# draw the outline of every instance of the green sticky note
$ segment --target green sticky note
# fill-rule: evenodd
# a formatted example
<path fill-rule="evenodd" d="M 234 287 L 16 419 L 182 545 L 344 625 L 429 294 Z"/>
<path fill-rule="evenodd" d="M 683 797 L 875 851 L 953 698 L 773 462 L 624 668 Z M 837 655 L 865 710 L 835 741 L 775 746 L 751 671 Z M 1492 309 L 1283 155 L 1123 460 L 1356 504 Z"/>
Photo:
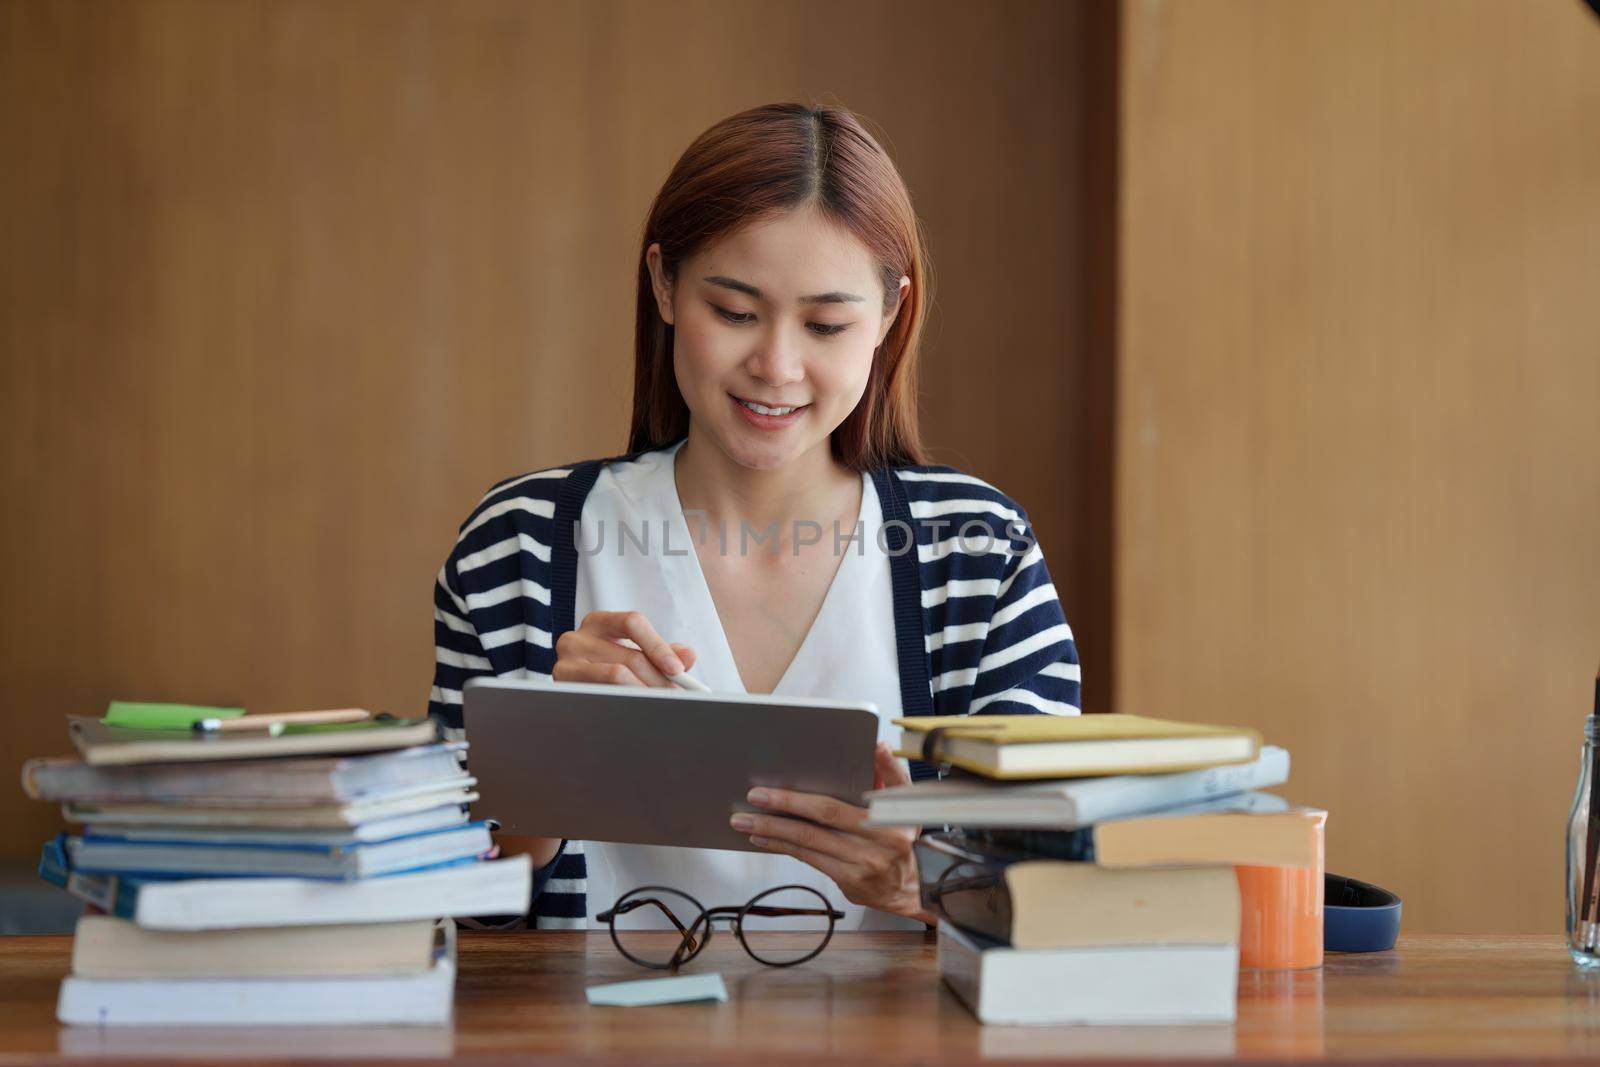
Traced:
<path fill-rule="evenodd" d="M 243 716 L 246 712 L 241 708 L 224 708 L 179 704 L 112 701 L 102 721 L 104 725 L 146 729 L 191 729 L 194 723 L 205 718 L 229 719 Z"/>

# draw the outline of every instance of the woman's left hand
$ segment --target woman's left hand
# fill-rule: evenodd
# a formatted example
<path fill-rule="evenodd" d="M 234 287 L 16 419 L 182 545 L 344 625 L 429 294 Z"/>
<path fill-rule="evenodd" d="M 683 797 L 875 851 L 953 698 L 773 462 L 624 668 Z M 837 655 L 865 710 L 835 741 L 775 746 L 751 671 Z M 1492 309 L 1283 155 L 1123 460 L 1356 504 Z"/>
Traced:
<path fill-rule="evenodd" d="M 849 805 L 830 796 L 770 788 L 755 788 L 746 796 L 750 803 L 771 814 L 736 813 L 729 821 L 734 829 L 750 834 L 752 844 L 769 851 L 793 856 L 829 876 L 852 903 L 934 924 L 938 919 L 921 908 L 918 871 L 912 845 L 918 831 L 912 828 L 863 826 L 868 809 Z M 910 783 L 909 771 L 894 756 L 888 743 L 879 742 L 875 751 L 875 789 Z"/>

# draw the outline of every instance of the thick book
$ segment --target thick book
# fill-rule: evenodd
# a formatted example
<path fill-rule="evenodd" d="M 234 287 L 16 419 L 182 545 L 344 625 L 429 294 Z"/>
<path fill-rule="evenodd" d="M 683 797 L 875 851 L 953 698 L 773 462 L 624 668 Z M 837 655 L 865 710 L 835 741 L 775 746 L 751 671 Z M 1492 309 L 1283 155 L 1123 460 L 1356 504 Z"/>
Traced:
<path fill-rule="evenodd" d="M 395 922 L 194 931 L 149 930 L 114 916 L 86 915 L 78 919 L 73 945 L 72 974 L 92 978 L 292 978 L 420 973 L 431 967 L 437 923 L 430 918 Z"/>
<path fill-rule="evenodd" d="M 947 869 L 927 895 L 935 913 L 970 931 L 1020 949 L 1166 944 L 1237 944 L 1240 932 L 1241 900 L 1239 884 L 1232 867 L 1201 867 L 1152 870 L 1106 870 L 1089 863 L 1052 860 L 1025 860 L 1001 866 L 974 864 Z"/>
<path fill-rule="evenodd" d="M 990 778 L 1053 778 L 1162 773 L 1253 761 L 1260 754 L 1260 733 L 1244 728 L 1187 723 L 1120 714 L 1073 715 L 1015 715 L 927 716 L 895 719 L 904 731 L 899 756 L 947 763 Z"/>
<path fill-rule="evenodd" d="M 171 804 L 124 802 L 116 803 L 66 802 L 61 811 L 68 821 L 95 824 L 119 824 L 300 829 L 350 827 L 413 814 L 453 803 L 468 803 L 479 798 L 470 788 L 477 780 L 470 776 L 460 779 L 450 778 L 443 784 L 427 783 L 384 790 L 345 803 L 302 805 L 289 805 L 277 801 L 235 800 L 223 805 L 199 805 L 189 802 Z"/>
<path fill-rule="evenodd" d="M 958 772 L 950 777 L 878 790 L 866 794 L 870 826 L 919 826 L 956 825 L 978 827 L 1073 829 L 1118 817 L 1163 810 L 1201 800 L 1266 788 L 1288 781 L 1289 753 L 1279 746 L 1266 746 L 1252 762 L 1175 773 L 1013 782 L 1004 782 Z"/>
<path fill-rule="evenodd" d="M 489 822 L 481 821 L 457 827 L 432 830 L 378 843 L 357 842 L 338 845 L 217 843 L 184 842 L 170 837 L 133 838 L 125 834 L 68 838 L 66 844 L 72 868 L 87 873 L 197 877 L 288 877 L 351 880 L 412 871 L 481 855 L 493 847 Z"/>
<path fill-rule="evenodd" d="M 465 825 L 469 820 L 462 803 L 455 802 L 411 814 L 334 828 L 269 826 L 255 827 L 204 825 L 165 825 L 157 823 L 100 821 L 89 823 L 83 836 L 104 839 L 116 837 L 135 842 L 174 842 L 182 844 L 303 845 L 326 847 L 352 847 L 359 844 L 384 842 L 435 830 Z M 476 794 L 462 793 L 459 799 L 463 800 Z"/>
<path fill-rule="evenodd" d="M 1042 831 L 963 830 L 921 834 L 914 844 L 921 902 L 925 909 L 971 932 L 1020 948 L 1067 947 L 1127 943 L 1236 942 L 1240 935 L 1242 888 L 1233 867 L 1217 865 L 1152 869 L 1105 869 L 1082 857 L 1044 858 L 1070 851 Z M 1085 831 L 1053 835 L 1073 839 Z"/>
<path fill-rule="evenodd" d="M 1149 945 L 1025 950 L 1012 948 L 963 932 L 950 923 L 939 924 L 937 950 L 939 973 L 952 990 L 984 1024 L 1039 1025 L 1100 1024 L 1128 1025 L 1230 1023 L 1236 1018 L 1237 945 Z"/>
<path fill-rule="evenodd" d="M 103 978 L 71 976 L 63 980 L 58 997 L 57 1019 L 67 1025 L 210 1026 L 268 1025 L 305 1026 L 345 1024 L 436 1025 L 447 1023 L 452 1015 L 455 969 L 453 924 L 439 926 L 439 943 L 430 967 L 415 974 L 284 979 L 264 978 Z"/>
<path fill-rule="evenodd" d="M 34 799 L 52 801 L 139 802 L 218 804 L 249 800 L 309 805 L 342 802 L 383 790 L 426 783 L 440 785 L 467 777 L 459 761 L 465 742 L 424 745 L 371 755 L 263 760 L 228 760 L 175 764 L 96 765 L 79 759 L 53 758 L 29 759 L 22 768 L 22 788 Z"/>
<path fill-rule="evenodd" d="M 531 861 L 524 855 L 489 861 L 470 860 L 425 871 L 347 882 L 283 878 L 207 879 L 149 879 L 87 874 L 72 869 L 62 835 L 44 843 L 39 876 L 111 915 L 128 919 L 147 929 L 197 930 L 399 921 L 423 918 L 521 914 L 529 908 L 532 890 Z"/>
<path fill-rule="evenodd" d="M 68 730 L 73 743 L 86 763 L 103 766 L 171 762 L 193 762 L 336 754 L 390 750 L 437 743 L 441 740 L 439 725 L 432 719 L 385 720 L 375 719 L 357 723 L 293 726 L 276 735 L 245 731 L 202 734 L 180 729 L 156 729 L 110 726 L 98 719 L 84 716 L 68 716 Z"/>

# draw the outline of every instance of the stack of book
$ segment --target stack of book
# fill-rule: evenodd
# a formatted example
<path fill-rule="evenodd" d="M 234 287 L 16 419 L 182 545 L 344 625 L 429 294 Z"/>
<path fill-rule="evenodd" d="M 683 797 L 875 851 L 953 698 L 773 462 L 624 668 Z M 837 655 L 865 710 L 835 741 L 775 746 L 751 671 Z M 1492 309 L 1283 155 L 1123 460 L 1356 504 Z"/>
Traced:
<path fill-rule="evenodd" d="M 314 726 L 196 730 L 172 721 L 127 725 L 114 708 L 107 720 L 70 716 L 68 729 L 79 758 L 30 760 L 23 768 L 23 788 L 36 799 L 61 802 L 65 817 L 83 828 L 45 843 L 39 873 L 104 912 L 82 916 L 76 930 L 72 973 L 61 985 L 57 1016 L 63 1023 L 159 1025 L 441 1023 L 450 1019 L 454 984 L 454 917 L 525 912 L 532 882 L 527 856 L 496 860 L 488 822 L 467 821 L 474 781 L 462 767 L 463 742 L 444 743 L 434 721 L 376 718 Z"/>
<path fill-rule="evenodd" d="M 1282 747 L 1264 747 L 1255 731 L 1118 715 L 1040 716 L 901 719 L 905 734 L 900 754 L 953 767 L 944 777 L 868 793 L 869 825 L 917 826 L 925 831 L 916 844 L 924 907 L 940 916 L 939 967 L 947 983 L 984 1023 L 1088 1024 L 1221 1023 L 1234 1020 L 1242 901 L 1235 866 L 1310 866 L 1320 863 L 1320 820 L 1326 813 L 1299 808 L 1260 790 L 1287 781 L 1290 757 Z"/>

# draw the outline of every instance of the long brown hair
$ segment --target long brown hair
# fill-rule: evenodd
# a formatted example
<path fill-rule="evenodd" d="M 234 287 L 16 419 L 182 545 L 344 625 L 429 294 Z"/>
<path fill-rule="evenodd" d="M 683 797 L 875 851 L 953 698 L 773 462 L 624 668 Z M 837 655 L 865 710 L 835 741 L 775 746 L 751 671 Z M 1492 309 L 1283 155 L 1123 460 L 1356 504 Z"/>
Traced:
<path fill-rule="evenodd" d="M 653 203 L 644 229 L 638 272 L 635 380 L 628 454 L 663 447 L 686 433 L 690 417 L 673 372 L 673 330 L 659 315 L 645 254 L 652 243 L 660 242 L 663 273 L 672 281 L 681 262 L 741 227 L 787 211 L 812 205 L 854 234 L 866 246 L 878 266 L 884 293 L 884 315 L 892 309 L 902 274 L 911 280 L 895 321 L 874 355 L 868 383 L 859 404 L 832 435 L 832 454 L 852 470 L 926 463 L 918 426 L 917 361 L 930 281 L 922 234 L 904 183 L 889 157 L 850 110 L 782 103 L 753 108 L 722 120 L 701 134 L 679 158 Z"/>

